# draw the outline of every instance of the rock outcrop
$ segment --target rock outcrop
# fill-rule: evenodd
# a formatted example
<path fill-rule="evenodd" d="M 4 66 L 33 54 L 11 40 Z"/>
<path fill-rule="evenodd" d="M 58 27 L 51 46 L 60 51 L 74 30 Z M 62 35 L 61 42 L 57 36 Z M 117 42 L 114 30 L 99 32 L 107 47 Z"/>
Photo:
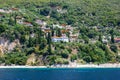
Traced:
<path fill-rule="evenodd" d="M 20 43 L 18 39 L 17 39 L 12 42 L 11 42 L 8 40 L 4 38 L 0 37 L 0 56 L 3 56 L 4 54 L 5 53 L 13 51 L 16 47 L 16 46 L 20 46 Z"/>
<path fill-rule="evenodd" d="M 2 47 L 0 44 L 0 57 L 3 57 L 4 55 L 3 45 Z"/>
<path fill-rule="evenodd" d="M 32 53 L 29 57 L 26 63 L 26 65 L 30 65 L 30 66 L 35 64 L 36 60 L 36 57 L 34 53 Z"/>

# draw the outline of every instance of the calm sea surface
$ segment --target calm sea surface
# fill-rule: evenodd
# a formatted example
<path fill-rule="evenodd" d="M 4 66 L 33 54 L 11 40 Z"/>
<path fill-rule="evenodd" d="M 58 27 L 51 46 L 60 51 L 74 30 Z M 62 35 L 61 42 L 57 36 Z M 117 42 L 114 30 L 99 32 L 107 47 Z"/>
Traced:
<path fill-rule="evenodd" d="M 37 68 L 33 69 L 25 68 L 20 69 L 22 68 L 13 69 L 9 68 L 10 69 L 0 69 L 0 80 L 120 80 L 120 68 L 103 68 L 105 69 L 99 68 L 76 68 L 78 69 L 72 68 L 73 69 L 69 68 L 60 68 L 62 69 L 58 68 L 57 69 L 47 68 Z"/>

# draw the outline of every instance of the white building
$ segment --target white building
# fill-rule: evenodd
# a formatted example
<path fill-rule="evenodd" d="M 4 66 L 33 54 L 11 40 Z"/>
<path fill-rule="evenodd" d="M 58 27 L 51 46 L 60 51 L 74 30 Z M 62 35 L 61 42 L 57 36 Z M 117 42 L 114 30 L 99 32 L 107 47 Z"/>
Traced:
<path fill-rule="evenodd" d="M 38 19 L 34 22 L 37 23 L 39 25 L 46 26 L 48 24 L 46 22 Z"/>
<path fill-rule="evenodd" d="M 106 44 L 108 43 L 108 40 L 106 39 L 102 39 L 102 42 Z"/>
<path fill-rule="evenodd" d="M 52 42 L 58 42 L 62 41 L 65 42 L 69 42 L 69 38 L 67 37 L 54 37 L 56 36 L 52 37 Z"/>
<path fill-rule="evenodd" d="M 13 10 L 8 10 L 0 9 L 0 12 L 3 13 L 11 13 L 12 11 Z"/>
<path fill-rule="evenodd" d="M 60 28 L 60 29 L 64 27 L 57 24 L 53 24 L 53 28 Z"/>
<path fill-rule="evenodd" d="M 68 11 L 66 9 L 58 8 L 57 11 L 59 13 L 66 13 Z"/>

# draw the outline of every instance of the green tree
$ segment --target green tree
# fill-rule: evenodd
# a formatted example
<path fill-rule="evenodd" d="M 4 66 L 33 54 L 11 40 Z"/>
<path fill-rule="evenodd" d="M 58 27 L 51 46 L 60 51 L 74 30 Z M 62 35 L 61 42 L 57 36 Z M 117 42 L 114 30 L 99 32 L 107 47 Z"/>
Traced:
<path fill-rule="evenodd" d="M 59 28 L 57 31 L 57 36 L 60 37 L 62 36 L 61 30 Z"/>
<path fill-rule="evenodd" d="M 29 37 L 29 39 L 27 47 L 33 47 L 34 45 L 34 41 L 32 37 Z"/>
<path fill-rule="evenodd" d="M 3 31 L 4 33 L 7 28 L 7 26 L 5 25 L 0 25 L 0 35 Z"/>
<path fill-rule="evenodd" d="M 113 52 L 117 53 L 118 51 L 117 46 L 115 45 L 111 45 L 110 48 Z"/>
<path fill-rule="evenodd" d="M 47 37 L 48 49 L 49 54 L 51 54 L 51 36 L 50 32 L 49 32 Z"/>
<path fill-rule="evenodd" d="M 62 58 L 68 58 L 69 57 L 69 53 L 67 49 L 66 49 L 62 51 L 61 54 Z"/>
<path fill-rule="evenodd" d="M 111 34 L 111 42 L 114 43 L 115 41 L 114 40 L 114 36 L 115 35 Z"/>
<path fill-rule="evenodd" d="M 16 26 L 17 20 L 16 19 L 17 15 L 16 11 L 14 14 L 14 23 Z"/>
<path fill-rule="evenodd" d="M 26 40 L 25 35 L 22 35 L 20 38 L 20 43 L 23 43 L 24 44 Z"/>
<path fill-rule="evenodd" d="M 77 55 L 76 54 L 72 54 L 70 58 L 71 60 L 72 61 L 77 60 Z"/>
<path fill-rule="evenodd" d="M 90 60 L 92 60 L 90 56 L 84 56 L 83 59 L 85 61 L 88 63 L 92 61 Z"/>
<path fill-rule="evenodd" d="M 17 52 L 13 53 L 9 53 L 5 55 L 5 64 L 8 65 L 14 64 L 19 65 L 25 65 L 26 63 L 27 57 L 25 53 L 22 53 Z"/>
<path fill-rule="evenodd" d="M 48 15 L 50 12 L 50 8 L 48 7 L 46 7 L 42 9 L 41 8 L 40 13 L 41 15 L 48 16 Z"/>
<path fill-rule="evenodd" d="M 105 53 L 102 49 L 98 48 L 94 49 L 94 55 L 92 55 L 93 57 L 93 61 L 95 62 L 104 63 L 105 61 Z"/>
<path fill-rule="evenodd" d="M 51 15 L 51 17 L 55 18 L 56 20 L 60 20 L 60 15 L 56 10 L 52 10 Z"/>
<path fill-rule="evenodd" d="M 98 41 L 99 40 L 101 43 L 102 41 L 102 37 L 100 33 Z"/>
<path fill-rule="evenodd" d="M 8 24 L 13 26 L 14 24 L 14 20 L 11 18 L 10 17 Z"/>
<path fill-rule="evenodd" d="M 116 60 L 116 55 L 112 52 L 111 52 L 107 46 L 103 46 L 105 47 L 105 51 L 106 61 L 111 62 L 115 62 Z"/>
<path fill-rule="evenodd" d="M 42 31 L 40 27 L 40 31 L 39 29 L 37 35 L 38 33 L 38 44 L 41 44 L 42 35 Z"/>
<path fill-rule="evenodd" d="M 53 37 L 55 32 L 52 26 L 51 31 L 51 36 Z"/>

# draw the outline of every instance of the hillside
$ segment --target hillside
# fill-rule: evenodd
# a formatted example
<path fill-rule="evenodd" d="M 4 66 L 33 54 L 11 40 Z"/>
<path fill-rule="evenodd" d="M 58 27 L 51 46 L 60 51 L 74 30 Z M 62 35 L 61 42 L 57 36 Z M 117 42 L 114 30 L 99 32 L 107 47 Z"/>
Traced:
<path fill-rule="evenodd" d="M 34 65 L 55 65 L 60 64 L 81 63 L 83 64 L 88 63 L 100 64 L 103 63 L 115 63 L 120 61 L 120 56 L 119 54 L 120 48 L 120 1 L 118 0 L 113 0 L 115 1 L 109 0 L 26 0 L 28 1 L 22 0 L 0 0 L 0 55 L 0 64 L 3 65 L 27 65 L 25 64 Z"/>
<path fill-rule="evenodd" d="M 115 1 L 107 0 L 78 0 L 80 1 L 76 0 L 71 0 L 73 1 L 69 0 L 66 1 L 62 0 L 50 0 L 52 1 L 48 0 L 26 0 L 28 1 L 20 0 L 8 0 L 4 1 L 0 1 L 1 5 L 2 4 L 1 6 L 9 6 L 7 5 L 14 6 L 18 6 L 18 5 L 22 7 L 25 5 L 23 4 L 28 4 L 30 6 L 31 4 L 31 8 L 33 5 L 35 8 L 35 4 L 37 6 L 41 6 L 43 2 L 44 3 L 46 3 L 47 4 L 51 2 L 51 3 L 54 2 L 59 2 L 60 4 L 62 3 L 69 6 L 70 10 L 71 13 L 67 15 L 69 15 L 71 18 L 78 19 L 76 20 L 82 23 L 81 20 L 83 21 L 84 19 L 84 22 L 88 22 L 85 24 L 90 25 L 98 25 L 98 23 L 100 23 L 105 26 L 109 23 L 111 23 L 115 25 L 119 25 L 120 21 L 119 23 L 120 17 L 120 11 L 119 6 L 120 8 L 120 4 L 119 0 L 113 0 Z M 75 22 L 77 21 L 72 20 Z M 72 13 L 73 11 L 75 13 Z M 13 4 L 15 5 L 12 5 Z M 78 15 L 80 16 L 77 16 Z"/>

